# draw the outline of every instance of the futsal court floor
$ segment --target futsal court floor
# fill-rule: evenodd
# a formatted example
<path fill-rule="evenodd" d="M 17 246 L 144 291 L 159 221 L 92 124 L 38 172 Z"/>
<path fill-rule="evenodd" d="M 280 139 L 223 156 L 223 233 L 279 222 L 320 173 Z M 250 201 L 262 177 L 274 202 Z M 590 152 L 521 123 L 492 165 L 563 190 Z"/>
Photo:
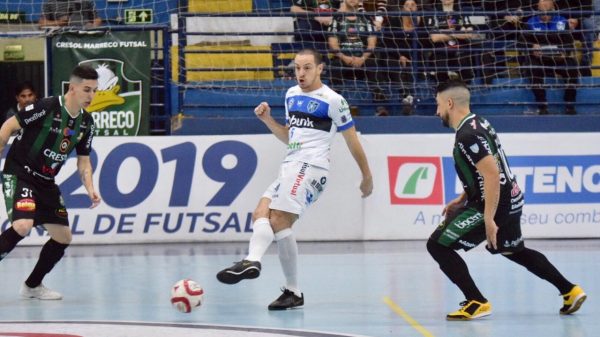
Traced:
<path fill-rule="evenodd" d="M 527 240 L 527 245 L 544 253 L 568 279 L 582 286 L 589 296 L 580 311 L 570 316 L 558 315 L 562 300 L 554 287 L 501 256 L 491 256 L 481 246 L 464 255 L 476 282 L 493 305 L 493 314 L 480 320 L 467 322 L 445 321 L 445 314 L 457 309 L 463 299 L 456 287 L 448 281 L 428 254 L 422 241 L 350 242 L 299 243 L 299 264 L 300 284 L 305 296 L 305 307 L 276 313 L 268 311 L 266 306 L 278 296 L 284 281 L 274 244 L 263 259 L 263 270 L 259 279 L 243 281 L 236 285 L 220 284 L 214 276 L 218 271 L 245 256 L 248 243 L 216 243 L 71 246 L 63 259 L 45 279 L 46 286 L 63 292 L 63 301 L 22 300 L 17 291 L 37 260 L 40 247 L 19 246 L 0 263 L 0 336 L 45 337 L 230 336 L 234 337 L 251 336 L 308 336 L 315 337 L 348 336 L 428 336 L 537 337 L 565 336 L 569 337 L 600 336 L 600 240 Z M 189 314 L 177 312 L 169 302 L 171 285 L 183 278 L 190 278 L 201 284 L 205 291 L 204 304 Z"/>

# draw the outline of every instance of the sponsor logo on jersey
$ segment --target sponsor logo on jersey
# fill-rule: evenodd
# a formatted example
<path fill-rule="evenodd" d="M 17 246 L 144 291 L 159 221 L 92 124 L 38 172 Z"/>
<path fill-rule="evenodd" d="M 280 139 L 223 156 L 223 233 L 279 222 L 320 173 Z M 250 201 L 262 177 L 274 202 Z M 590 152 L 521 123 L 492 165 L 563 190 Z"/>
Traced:
<path fill-rule="evenodd" d="M 43 152 L 44 155 L 49 158 L 53 160 L 58 162 L 62 162 L 66 160 L 67 159 L 67 155 L 65 154 L 60 154 L 53 151 L 49 149 L 45 149 Z M 62 142 L 61 144 L 61 149 L 62 147 Z"/>
<path fill-rule="evenodd" d="M 463 220 L 454 223 L 454 226 L 460 229 L 464 229 L 472 226 L 475 225 L 483 220 L 483 214 L 481 213 L 476 213 L 472 215 Z"/>
<path fill-rule="evenodd" d="M 68 217 L 68 213 L 65 207 L 57 209 L 56 208 L 55 214 L 59 217 L 63 218 L 67 218 Z"/>
<path fill-rule="evenodd" d="M 294 185 L 293 185 L 290 193 L 291 195 L 295 196 L 297 195 L 297 191 L 305 177 L 305 173 L 308 166 L 308 164 L 304 163 L 300 169 L 295 180 Z"/>
<path fill-rule="evenodd" d="M 71 143 L 72 142 L 68 139 L 66 138 L 62 140 L 60 146 L 60 152 L 62 153 L 66 153 Z"/>
<path fill-rule="evenodd" d="M 72 129 L 68 128 L 64 128 L 63 130 L 63 134 L 65 137 L 69 137 L 75 134 L 75 131 Z"/>
<path fill-rule="evenodd" d="M 523 241 L 522 235 L 521 237 L 511 241 L 505 240 L 503 244 L 503 247 L 508 248 L 514 248 L 519 246 Z"/>
<path fill-rule="evenodd" d="M 294 116 L 296 115 L 292 115 L 290 118 L 290 122 L 289 122 L 291 127 L 301 127 L 314 128 L 314 122 L 308 117 L 303 117 L 305 118 Z"/>
<path fill-rule="evenodd" d="M 329 118 L 322 118 L 302 112 L 293 111 L 289 113 L 289 117 L 287 122 L 290 128 L 298 127 L 299 128 L 307 128 L 320 130 L 328 132 L 331 130 L 332 124 L 332 120 Z"/>
<path fill-rule="evenodd" d="M 290 142 L 288 145 L 288 150 L 297 150 L 301 149 L 302 145 L 302 143 L 300 142 Z"/>
<path fill-rule="evenodd" d="M 49 167 L 45 165 L 42 166 L 42 171 L 41 173 L 45 175 L 49 175 L 52 176 L 56 175 L 56 168 L 54 167 Z M 56 163 L 52 164 L 55 165 Z"/>
<path fill-rule="evenodd" d="M 441 172 L 441 162 L 439 157 L 394 157 L 390 156 L 388 159 L 390 198 L 392 204 L 439 204 L 443 203 L 443 188 Z"/>
<path fill-rule="evenodd" d="M 459 243 L 464 246 L 469 248 L 473 248 L 477 246 L 477 244 L 460 239 L 459 241 L 458 239 L 458 243 Z"/>
<path fill-rule="evenodd" d="M 36 209 L 36 205 L 35 200 L 28 198 L 23 198 L 25 199 L 20 199 L 16 201 L 15 205 L 15 209 L 19 211 L 28 212 L 34 212 Z"/>
<path fill-rule="evenodd" d="M 34 107 L 34 105 L 32 104 L 30 104 L 25 107 L 25 111 L 29 111 L 33 109 Z"/>
<path fill-rule="evenodd" d="M 41 111 L 34 113 L 31 117 L 27 118 L 26 118 L 22 121 L 27 125 L 33 122 L 46 115 L 46 112 L 43 108 Z"/>

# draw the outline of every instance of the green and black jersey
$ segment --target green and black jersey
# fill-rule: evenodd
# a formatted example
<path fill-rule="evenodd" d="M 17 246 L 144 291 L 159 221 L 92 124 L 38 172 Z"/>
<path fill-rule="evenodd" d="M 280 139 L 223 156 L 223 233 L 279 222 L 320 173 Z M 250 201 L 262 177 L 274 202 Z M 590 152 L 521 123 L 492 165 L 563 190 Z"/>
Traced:
<path fill-rule="evenodd" d="M 359 15 L 357 16 L 335 16 L 330 27 L 328 28 L 329 36 L 338 38 L 339 42 L 340 50 L 344 55 L 359 57 L 367 50 L 369 36 L 375 35 L 374 28 L 369 19 L 364 16 Z"/>
<path fill-rule="evenodd" d="M 474 114 L 469 114 L 462 120 L 457 129 L 453 155 L 457 174 L 462 183 L 468 198 L 468 203 L 477 205 L 483 210 L 484 201 L 483 184 L 483 178 L 477 170 L 476 165 L 480 160 L 489 155 L 494 157 L 499 169 L 501 190 L 497 214 L 501 215 L 514 214 L 521 211 L 524 201 L 523 195 L 510 168 L 496 132 L 487 120 Z"/>
<path fill-rule="evenodd" d="M 30 175 L 45 181 L 52 181 L 68 157 L 69 153 L 75 148 L 78 155 L 88 156 L 92 148 L 92 142 L 94 131 L 94 123 L 91 115 L 82 109 L 75 118 L 71 118 L 64 105 L 64 96 L 45 98 L 25 108 L 15 115 L 22 129 L 13 141 L 6 159 L 3 172 L 7 174 L 24 175 Z"/>

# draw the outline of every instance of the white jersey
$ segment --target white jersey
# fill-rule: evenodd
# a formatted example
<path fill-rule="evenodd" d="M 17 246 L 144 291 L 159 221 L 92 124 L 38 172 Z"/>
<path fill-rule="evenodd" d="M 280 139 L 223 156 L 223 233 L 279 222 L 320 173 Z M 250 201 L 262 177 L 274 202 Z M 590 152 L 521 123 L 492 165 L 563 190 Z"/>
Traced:
<path fill-rule="evenodd" d="M 287 155 L 283 162 L 296 161 L 303 162 L 329 170 L 330 154 L 330 147 L 336 132 L 346 130 L 354 125 L 348 104 L 344 98 L 324 84 L 322 87 L 311 92 L 303 92 L 298 85 L 288 89 L 285 97 L 286 119 L 286 124 L 289 128 L 289 138 Z"/>

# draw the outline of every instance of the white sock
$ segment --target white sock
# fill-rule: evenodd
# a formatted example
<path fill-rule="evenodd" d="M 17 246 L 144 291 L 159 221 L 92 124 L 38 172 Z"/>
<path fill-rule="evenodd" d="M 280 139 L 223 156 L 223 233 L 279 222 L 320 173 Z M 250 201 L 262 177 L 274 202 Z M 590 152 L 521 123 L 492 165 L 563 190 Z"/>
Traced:
<path fill-rule="evenodd" d="M 297 274 L 297 265 L 298 249 L 296 240 L 293 232 L 290 227 L 275 234 L 275 239 L 278 246 L 278 253 L 283 272 L 286 279 L 286 288 L 301 298 L 302 295 L 298 287 Z"/>
<path fill-rule="evenodd" d="M 260 261 L 268 248 L 272 242 L 274 238 L 274 234 L 272 229 L 270 225 L 269 219 L 265 218 L 257 218 L 253 225 L 253 233 L 250 240 L 249 245 L 249 253 L 245 260 L 254 261 Z"/>

